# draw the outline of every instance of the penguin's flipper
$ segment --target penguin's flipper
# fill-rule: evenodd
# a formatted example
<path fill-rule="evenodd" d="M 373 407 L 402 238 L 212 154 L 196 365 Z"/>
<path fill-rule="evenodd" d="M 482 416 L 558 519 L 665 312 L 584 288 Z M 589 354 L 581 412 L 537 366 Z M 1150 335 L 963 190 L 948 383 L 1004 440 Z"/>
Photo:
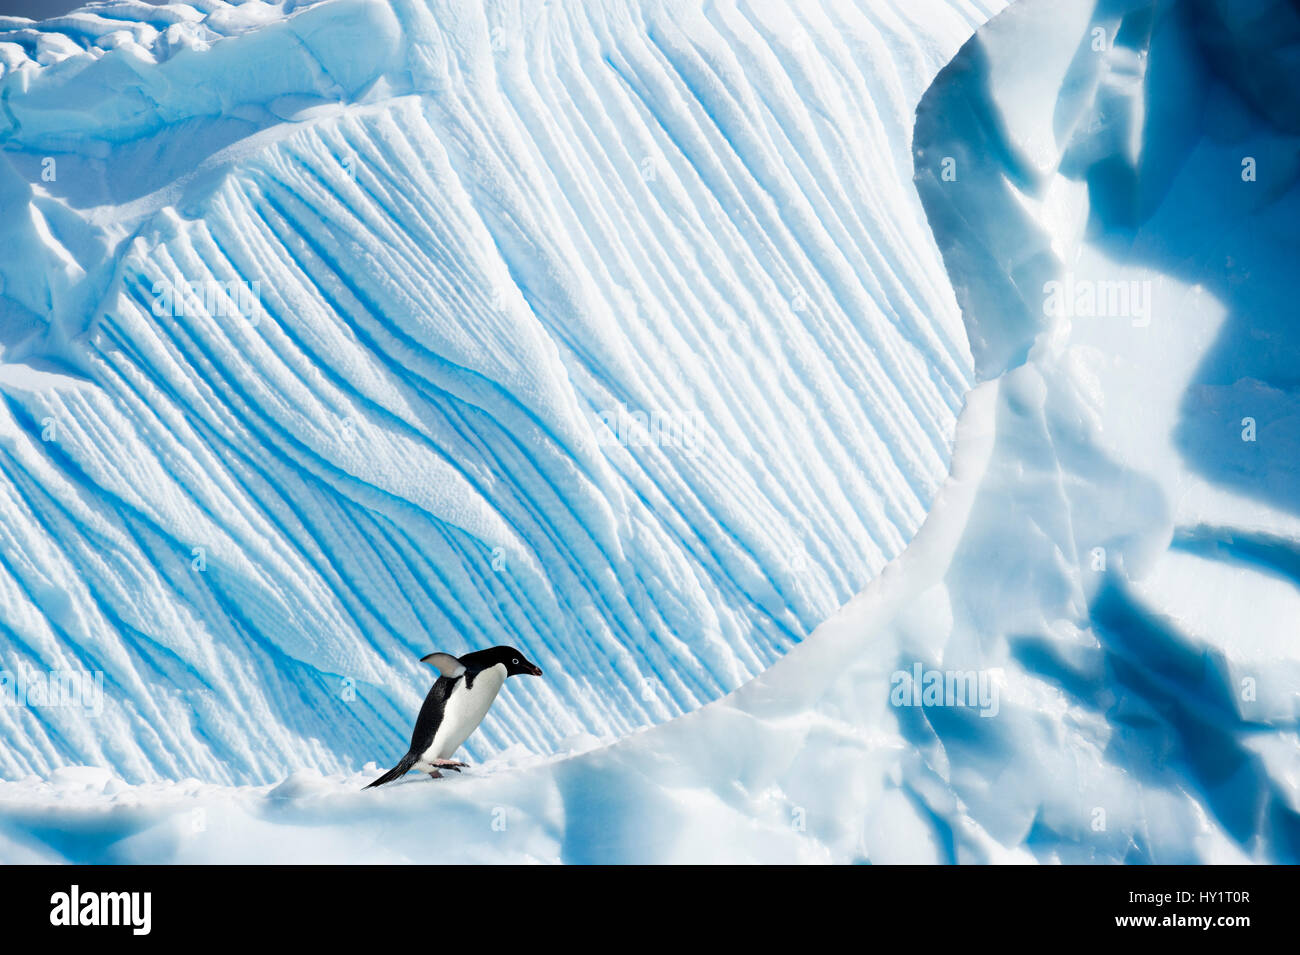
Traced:
<path fill-rule="evenodd" d="M 454 679 L 465 673 L 466 667 L 459 659 L 449 653 L 441 652 L 434 652 L 422 658 L 420 662 L 428 663 L 436 668 L 442 676 Z"/>
<path fill-rule="evenodd" d="M 412 752 L 408 752 L 397 765 L 368 785 L 365 789 L 376 787 L 390 782 L 406 774 L 417 761 L 417 756 Z"/>

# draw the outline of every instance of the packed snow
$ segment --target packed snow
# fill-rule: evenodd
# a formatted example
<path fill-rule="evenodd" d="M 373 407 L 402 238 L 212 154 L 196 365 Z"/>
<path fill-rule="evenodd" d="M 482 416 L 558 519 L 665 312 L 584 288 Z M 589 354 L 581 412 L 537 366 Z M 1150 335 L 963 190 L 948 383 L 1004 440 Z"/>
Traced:
<path fill-rule="evenodd" d="M 1297 256 L 1297 104 L 1259 87 L 1258 76 L 1294 77 L 1288 4 L 1266 4 L 1249 20 L 1226 4 L 1023 0 L 995 18 L 968 5 L 833 3 L 783 6 L 765 2 L 655 7 L 643 18 L 603 5 L 551 5 L 493 35 L 493 17 L 396 4 L 364 93 L 290 95 L 274 70 L 263 86 L 283 101 L 242 131 L 214 132 L 209 103 L 125 98 L 92 115 L 31 109 L 14 168 L 77 128 L 149 130 L 153 191 L 89 197 L 22 184 L 30 257 L 7 283 L 36 334 L 7 338 L 0 388 L 7 408 L 3 660 L 108 661 L 101 716 L 65 708 L 0 710 L 0 857 L 6 861 L 939 862 L 1215 862 L 1300 860 L 1300 648 L 1293 633 L 1300 581 L 1294 310 L 1287 282 Z M 492 638 L 472 609 L 487 607 L 547 671 L 546 681 L 509 682 L 463 776 L 359 790 L 399 755 L 429 676 L 414 667 L 435 621 L 470 645 Z M 612 397 L 671 394 L 704 404 L 701 452 L 558 437 Z M 140 290 L 149 279 L 203 267 L 211 278 L 264 276 L 265 316 L 248 329 L 202 315 L 158 321 Z M 84 32 L 69 57 L 5 54 L 24 88 L 55 102 L 110 49 Z M 157 67 L 257 38 L 250 15 L 188 32 L 210 46 L 178 54 L 139 33 Z M 269 31 L 314 14 L 310 43 L 329 48 L 331 16 L 382 17 L 368 5 L 332 0 L 265 19 Z M 505 575 L 447 557 L 488 545 L 492 520 L 513 529 Z M 659 144 L 656 180 L 610 158 L 629 141 Z M 223 535 L 199 578 L 185 576 L 196 527 Z M 426 485 L 447 448 L 468 485 Z M 745 330 L 721 347 L 707 331 L 726 314 Z M 50 417 L 78 436 L 41 444 L 40 422 Z M 168 153 L 172 134 L 221 146 Z M 346 153 L 364 157 L 342 181 L 329 168 Z M 356 447 L 329 439 L 346 410 Z M 115 257 L 111 276 L 80 264 L 93 254 Z M 349 673 L 356 699 L 340 707 L 336 681 Z M 539 605 L 592 611 L 536 619 Z M 410 530 L 439 526 L 446 550 Z"/>

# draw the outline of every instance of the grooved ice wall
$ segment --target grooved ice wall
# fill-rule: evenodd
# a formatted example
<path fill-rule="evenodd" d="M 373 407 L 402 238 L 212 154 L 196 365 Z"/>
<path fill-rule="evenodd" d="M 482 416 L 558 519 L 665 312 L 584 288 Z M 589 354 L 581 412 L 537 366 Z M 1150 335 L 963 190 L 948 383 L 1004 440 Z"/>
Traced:
<path fill-rule="evenodd" d="M 468 749 L 476 757 L 515 743 L 546 753 L 576 734 L 619 735 L 715 699 L 766 667 L 867 583 L 911 539 L 947 470 L 954 425 L 972 364 L 950 285 L 911 186 L 911 106 L 944 58 L 986 14 L 964 3 L 432 3 L 329 0 L 311 5 L 106 3 L 42 25 L 0 18 L 0 280 L 0 668 L 8 673 L 103 672 L 103 707 L 0 706 L 0 774 L 10 778 L 74 762 L 109 766 L 128 780 L 190 776 L 221 782 L 267 781 L 301 765 L 333 770 L 398 756 L 432 673 L 415 662 L 423 654 L 514 642 L 547 670 L 547 679 L 510 687 Z"/>

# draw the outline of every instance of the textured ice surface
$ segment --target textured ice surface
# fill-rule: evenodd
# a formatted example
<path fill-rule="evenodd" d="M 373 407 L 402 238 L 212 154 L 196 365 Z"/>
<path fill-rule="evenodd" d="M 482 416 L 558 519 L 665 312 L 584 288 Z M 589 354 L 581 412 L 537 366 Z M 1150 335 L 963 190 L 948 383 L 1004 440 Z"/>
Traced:
<path fill-rule="evenodd" d="M 311 5 L 100 5 L 42 25 L 2 21 L 3 356 L 0 360 L 0 659 L 10 671 L 103 670 L 106 710 L 95 725 L 61 709 L 0 709 L 0 772 L 8 777 L 77 762 L 107 766 L 131 781 L 192 776 L 215 782 L 267 782 L 298 766 L 333 772 L 399 754 L 432 673 L 415 662 L 423 653 L 516 642 L 549 676 L 506 693 L 468 749 L 480 757 L 517 741 L 542 754 L 576 732 L 615 736 L 713 700 L 764 669 L 862 588 L 912 537 L 948 467 L 954 422 L 972 371 L 956 303 L 910 182 L 912 109 L 925 84 L 985 16 L 978 4 L 780 3 L 393 3 L 329 0 Z"/>
<path fill-rule="evenodd" d="M 919 108 L 914 147 L 917 184 L 969 330 L 973 363 L 987 380 L 966 396 L 949 475 L 913 542 L 837 614 L 752 681 L 695 711 L 611 744 L 577 735 L 546 755 L 521 744 L 499 752 L 464 778 L 411 781 L 360 794 L 378 766 L 325 776 L 305 769 L 274 785 L 229 787 L 190 781 L 129 785 L 104 768 L 69 768 L 0 785 L 0 855 L 9 860 L 844 861 L 1298 861 L 1300 853 L 1300 752 L 1294 622 L 1300 582 L 1300 516 L 1296 510 L 1295 311 L 1289 276 L 1297 257 L 1293 23 L 1290 7 L 1200 3 L 1102 4 L 1028 0 L 987 24 L 931 86 Z M 961 706 L 893 706 L 891 688 L 915 667 L 982 672 L 999 690 L 996 717 Z M 1050 282 L 1068 281 L 1075 292 L 1133 280 L 1138 298 L 1114 313 L 1044 309 Z M 1278 75 L 1293 80 L 1275 91 L 1257 84 Z M 1255 179 L 1242 179 L 1244 157 L 1255 158 Z"/>
<path fill-rule="evenodd" d="M 943 655 L 1004 667 L 1009 692 L 1040 712 L 1036 721 L 1008 716 L 972 734 L 937 731 L 954 780 L 983 766 L 955 789 L 987 814 L 1021 803 L 989 831 L 1046 859 L 1152 861 L 1282 860 L 1300 859 L 1300 745 L 1297 740 L 1299 647 L 1293 621 L 1300 576 L 1300 506 L 1297 316 L 1292 277 L 1300 252 L 1299 112 L 1294 96 L 1300 16 L 1289 4 L 1190 3 L 1019 3 L 986 26 L 940 74 L 919 107 L 915 137 L 918 187 L 961 303 L 980 376 L 999 375 L 998 444 L 948 581 L 955 622 Z M 1257 88 L 1258 77 L 1286 75 L 1288 90 L 1272 97 Z M 956 157 L 958 180 L 942 181 L 943 156 Z"/>
<path fill-rule="evenodd" d="M 1031 861 L 1028 852 L 999 845 L 956 800 L 934 742 L 913 741 L 889 701 L 889 681 L 905 631 L 940 637 L 945 611 L 941 579 L 968 519 L 992 447 L 996 386 L 988 384 L 972 395 L 960 425 L 954 472 L 913 544 L 838 615 L 769 670 L 722 700 L 608 746 L 588 737 L 571 740 L 563 754 L 544 759 L 515 746 L 463 775 L 434 781 L 418 775 L 377 790 L 359 791 L 379 770 L 326 777 L 307 769 L 271 787 L 222 787 L 190 780 L 129 786 L 102 768 L 73 768 L 0 786 L 0 857 L 8 861 L 161 862 L 729 862 L 936 861 L 959 855 L 966 860 Z"/>

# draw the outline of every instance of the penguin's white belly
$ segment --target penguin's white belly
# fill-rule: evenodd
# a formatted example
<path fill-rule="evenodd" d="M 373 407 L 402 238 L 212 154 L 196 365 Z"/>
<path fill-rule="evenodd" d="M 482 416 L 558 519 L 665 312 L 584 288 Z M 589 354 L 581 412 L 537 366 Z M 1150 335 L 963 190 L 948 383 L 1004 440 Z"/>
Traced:
<path fill-rule="evenodd" d="M 487 713 L 504 683 L 507 676 L 507 668 L 502 664 L 497 664 L 479 672 L 474 679 L 472 687 L 466 688 L 464 676 L 460 678 L 445 703 L 442 719 L 431 744 L 421 757 L 425 761 L 450 758 L 479 725 Z"/>

